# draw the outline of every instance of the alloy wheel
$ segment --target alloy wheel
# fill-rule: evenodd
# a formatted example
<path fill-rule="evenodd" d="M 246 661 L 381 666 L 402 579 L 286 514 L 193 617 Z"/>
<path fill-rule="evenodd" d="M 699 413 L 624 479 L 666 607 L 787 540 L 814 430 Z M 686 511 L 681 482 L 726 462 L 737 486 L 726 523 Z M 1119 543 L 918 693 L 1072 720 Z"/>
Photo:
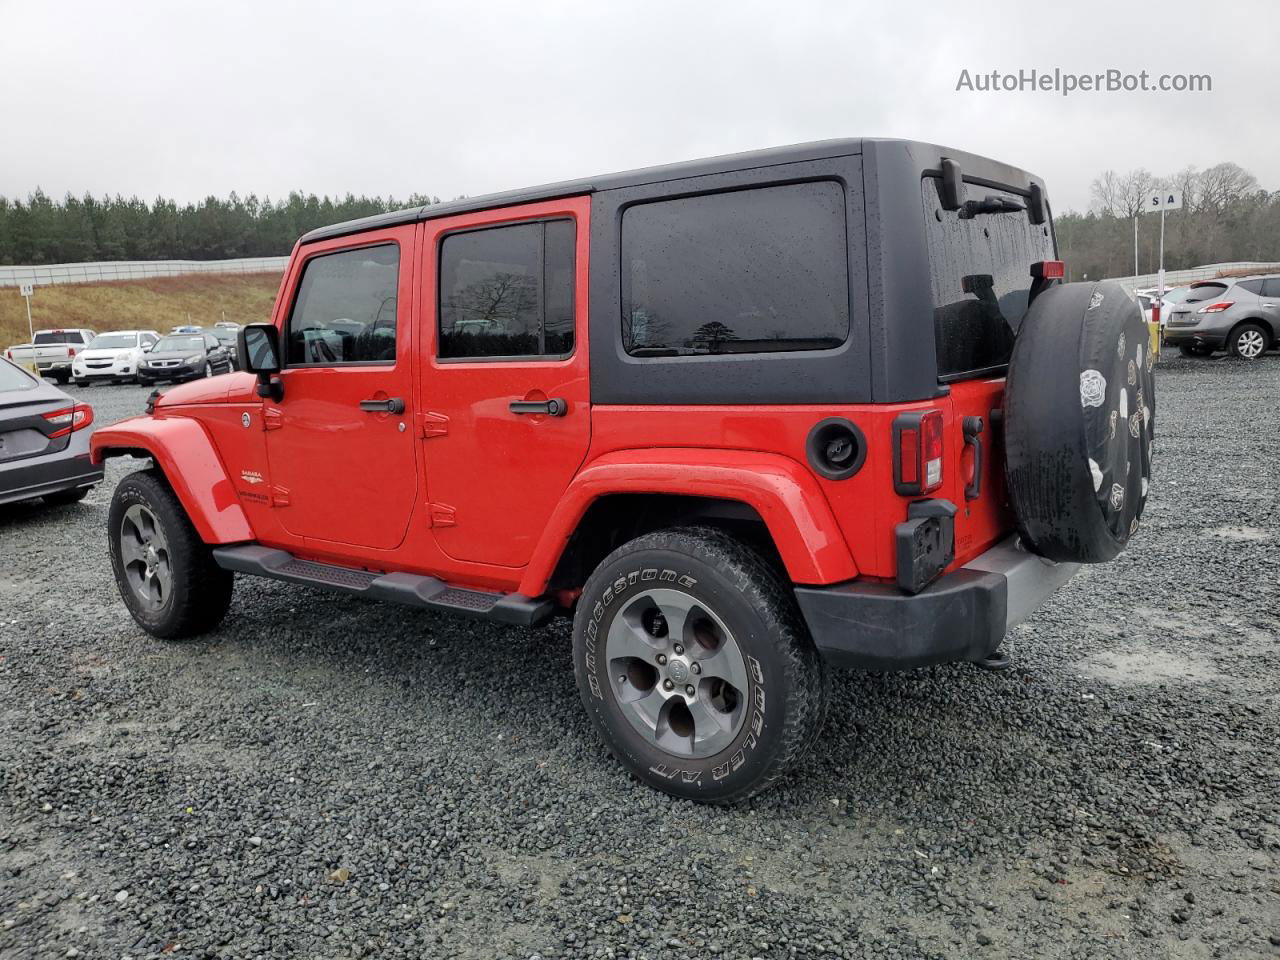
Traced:
<path fill-rule="evenodd" d="M 1265 339 L 1260 331 L 1250 329 L 1242 332 L 1236 340 L 1236 350 L 1239 355 L 1247 359 L 1256 359 L 1265 351 Z"/>
<path fill-rule="evenodd" d="M 633 596 L 615 615 L 604 644 L 612 690 L 621 711 L 633 728 L 655 746 L 673 756 L 702 758 L 721 752 L 735 740 L 745 720 L 749 695 L 748 671 L 744 654 L 722 619 L 695 597 L 675 589 L 655 588 Z"/>
<path fill-rule="evenodd" d="M 167 539 L 154 513 L 145 505 L 135 504 L 126 509 L 119 532 L 120 554 L 124 574 L 130 588 L 148 610 L 158 610 L 164 607 L 172 590 L 173 572 Z"/>

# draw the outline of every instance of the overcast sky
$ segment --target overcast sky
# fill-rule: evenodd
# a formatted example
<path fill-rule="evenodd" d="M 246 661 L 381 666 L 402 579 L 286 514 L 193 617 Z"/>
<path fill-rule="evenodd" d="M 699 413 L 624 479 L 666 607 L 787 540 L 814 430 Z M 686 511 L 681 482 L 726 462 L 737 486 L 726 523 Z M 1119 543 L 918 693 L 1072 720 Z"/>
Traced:
<path fill-rule="evenodd" d="M 291 190 L 405 196 L 415 191 L 447 198 L 765 146 L 841 136 L 893 136 L 931 141 L 998 158 L 1045 177 L 1057 211 L 1087 206 L 1089 181 L 1101 170 L 1144 166 L 1158 174 L 1232 159 L 1271 189 L 1280 188 L 1280 110 L 1273 100 L 1280 52 L 1280 6 L 1272 0 L 1218 4 L 1164 0 L 1160 3 L 806 2 L 506 2 L 252 2 L 83 3 L 0 0 L 0 195 L 24 196 L 38 186 L 48 193 L 164 195 L 187 201 L 235 191 L 277 197 Z M 1032 69 L 1088 73 L 1105 70 L 1209 73 L 1212 93 L 982 93 L 955 90 L 961 74 Z"/>

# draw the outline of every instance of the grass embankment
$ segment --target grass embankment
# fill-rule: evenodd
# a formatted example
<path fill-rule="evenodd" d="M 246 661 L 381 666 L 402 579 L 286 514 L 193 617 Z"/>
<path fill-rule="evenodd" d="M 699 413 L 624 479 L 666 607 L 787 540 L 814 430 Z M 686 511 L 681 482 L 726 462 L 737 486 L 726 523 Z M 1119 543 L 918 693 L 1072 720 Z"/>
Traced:
<path fill-rule="evenodd" d="M 124 281 L 38 286 L 32 299 L 32 322 L 35 328 L 89 328 L 100 332 L 118 329 L 153 329 L 163 333 L 176 325 L 189 323 L 207 326 L 224 319 L 240 323 L 268 321 L 281 278 L 275 273 L 249 274 L 200 274 Z M 13 344 L 30 342 L 25 307 L 16 287 L 0 287 L 0 350 Z"/>

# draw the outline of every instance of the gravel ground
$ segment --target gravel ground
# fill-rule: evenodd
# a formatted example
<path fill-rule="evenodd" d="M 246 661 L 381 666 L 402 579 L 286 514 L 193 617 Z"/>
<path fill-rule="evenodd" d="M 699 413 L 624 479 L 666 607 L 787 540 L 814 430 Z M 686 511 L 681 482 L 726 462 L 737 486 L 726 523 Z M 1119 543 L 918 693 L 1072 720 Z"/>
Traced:
<path fill-rule="evenodd" d="M 105 504 L 125 463 L 81 506 L 5 509 L 0 521 L 0 957 L 875 957 L 1280 957 L 1280 429 L 1280 356 L 1257 363 L 1170 360 L 1160 366 L 1156 492 L 1136 544 L 1116 562 L 1080 575 L 1010 639 L 1015 668 L 998 676 L 960 665 L 893 675 L 840 674 L 820 745 L 783 787 L 732 810 L 674 801 L 627 779 L 588 729 L 573 683 L 567 623 L 529 633 L 242 578 L 224 628 L 201 641 L 167 645 L 140 633 L 116 596 L 104 541 Z M 128 386 L 86 390 L 102 423 L 140 410 L 146 391 Z"/>

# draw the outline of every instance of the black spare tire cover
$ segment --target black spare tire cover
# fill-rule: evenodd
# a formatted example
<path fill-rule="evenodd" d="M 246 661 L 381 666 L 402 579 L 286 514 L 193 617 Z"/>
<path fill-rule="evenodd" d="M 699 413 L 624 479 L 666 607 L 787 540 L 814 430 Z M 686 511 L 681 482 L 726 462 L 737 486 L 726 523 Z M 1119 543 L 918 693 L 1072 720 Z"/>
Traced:
<path fill-rule="evenodd" d="M 1155 405 L 1153 365 L 1148 329 L 1137 306 L 1116 283 L 1102 282 L 1053 285 L 1040 294 L 1029 308 L 1018 331 L 1009 367 L 1004 404 L 1007 482 L 1019 531 L 1030 549 L 1053 561 L 1095 563 L 1114 559 L 1137 530 L 1150 482 Z"/>

